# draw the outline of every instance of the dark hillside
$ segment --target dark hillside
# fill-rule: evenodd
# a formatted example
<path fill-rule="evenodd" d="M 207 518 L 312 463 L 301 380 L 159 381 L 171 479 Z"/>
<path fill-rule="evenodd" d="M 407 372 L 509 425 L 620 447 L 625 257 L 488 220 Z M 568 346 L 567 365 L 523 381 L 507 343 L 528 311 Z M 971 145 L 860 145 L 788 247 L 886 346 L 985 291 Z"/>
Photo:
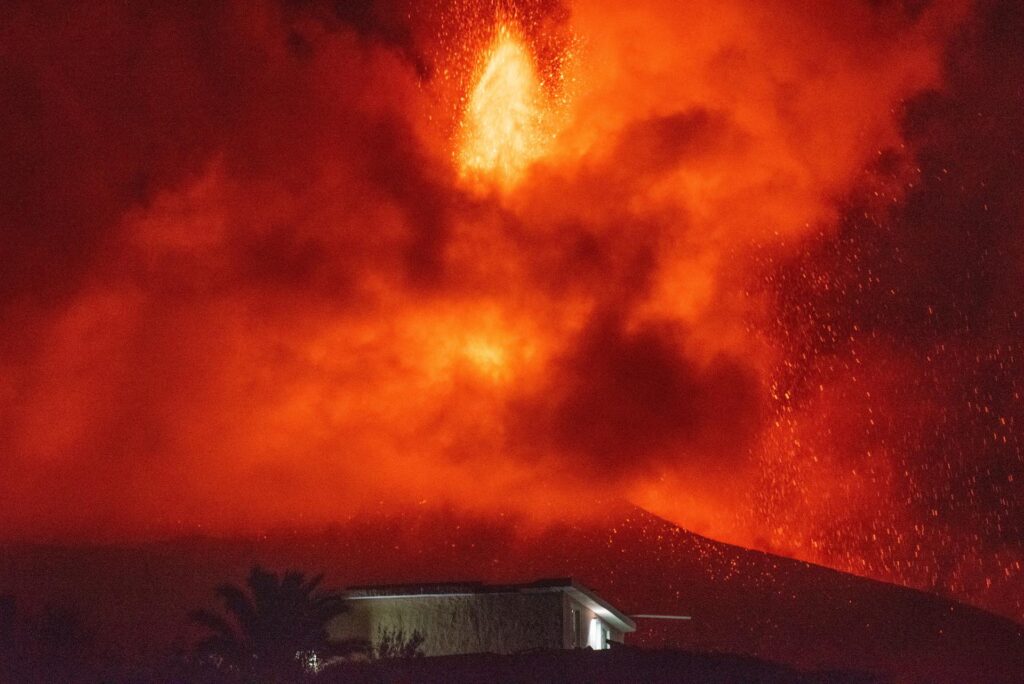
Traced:
<path fill-rule="evenodd" d="M 532 532 L 511 523 L 497 524 L 437 513 L 357 519 L 319 534 L 280 533 L 253 539 L 189 539 L 127 547 L 68 548 L 33 546 L 5 546 L 0 553 L 0 593 L 16 597 L 18 621 L 32 621 L 46 605 L 72 608 L 89 637 L 87 656 L 103 665 L 152 661 L 191 641 L 186 611 L 212 602 L 211 587 L 226 579 L 239 579 L 253 562 L 326 573 L 328 585 L 474 580 L 494 582 L 522 581 L 551 576 L 574 576 L 628 613 L 687 614 L 692 622 L 644 622 L 628 642 L 633 646 L 742 654 L 806 670 L 854 670 L 907 680 L 1024 681 L 1024 628 L 1012 621 L 935 596 L 705 539 L 637 509 L 623 508 L 599 523 L 563 525 Z"/>

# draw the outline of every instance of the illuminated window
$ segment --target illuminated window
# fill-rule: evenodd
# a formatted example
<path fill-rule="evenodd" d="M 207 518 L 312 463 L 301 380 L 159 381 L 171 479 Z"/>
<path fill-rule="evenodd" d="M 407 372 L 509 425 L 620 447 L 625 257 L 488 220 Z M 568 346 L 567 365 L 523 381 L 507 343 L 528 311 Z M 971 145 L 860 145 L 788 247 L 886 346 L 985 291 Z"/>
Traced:
<path fill-rule="evenodd" d="M 571 608 L 572 634 L 572 647 L 577 648 L 582 646 L 582 616 L 579 608 Z"/>
<path fill-rule="evenodd" d="M 592 618 L 590 622 L 588 637 L 588 646 L 595 650 L 603 650 L 608 648 L 608 633 L 604 626 L 598 618 Z"/>

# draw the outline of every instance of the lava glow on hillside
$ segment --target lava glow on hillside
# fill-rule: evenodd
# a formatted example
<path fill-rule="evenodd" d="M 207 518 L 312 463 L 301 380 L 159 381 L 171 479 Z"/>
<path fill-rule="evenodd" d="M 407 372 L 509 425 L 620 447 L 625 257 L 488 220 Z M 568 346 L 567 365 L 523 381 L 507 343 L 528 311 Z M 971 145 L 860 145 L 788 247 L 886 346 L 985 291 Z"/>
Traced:
<path fill-rule="evenodd" d="M 10 3 L 0 10 L 2 195 L 0 199 L 0 528 L 3 538 L 70 542 L 320 528 L 372 511 L 432 506 L 470 516 L 516 520 L 520 529 L 581 520 L 622 498 L 706 536 L 948 595 L 1024 620 L 1024 301 L 1022 293 L 1024 110 L 1021 6 L 1012 0 L 677 1 L 548 0 L 436 3 L 401 0 L 258 2 L 217 3 Z"/>

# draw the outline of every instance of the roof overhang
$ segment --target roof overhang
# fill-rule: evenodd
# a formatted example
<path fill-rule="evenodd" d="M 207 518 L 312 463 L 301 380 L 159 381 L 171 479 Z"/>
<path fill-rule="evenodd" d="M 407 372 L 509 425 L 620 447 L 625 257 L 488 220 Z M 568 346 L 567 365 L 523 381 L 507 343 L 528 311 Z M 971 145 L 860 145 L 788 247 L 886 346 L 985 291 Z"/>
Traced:
<path fill-rule="evenodd" d="M 566 588 L 567 593 L 617 630 L 626 633 L 636 631 L 636 624 L 631 618 L 616 609 L 588 589 L 575 583 Z"/>

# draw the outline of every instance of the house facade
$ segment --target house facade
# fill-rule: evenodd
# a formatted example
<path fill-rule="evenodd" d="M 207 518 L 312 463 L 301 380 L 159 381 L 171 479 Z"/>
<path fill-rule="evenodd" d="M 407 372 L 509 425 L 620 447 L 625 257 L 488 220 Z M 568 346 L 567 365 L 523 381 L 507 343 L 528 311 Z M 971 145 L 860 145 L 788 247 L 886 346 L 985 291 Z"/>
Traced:
<path fill-rule="evenodd" d="M 493 585 L 475 583 L 351 587 L 346 593 L 351 605 L 350 612 L 338 618 L 330 627 L 331 636 L 338 639 L 359 638 L 378 644 L 384 636 L 420 634 L 424 639 L 419 649 L 427 656 L 478 653 L 507 654 L 535 650 L 586 648 L 605 649 L 615 642 L 622 643 L 625 634 L 636 629 L 632 620 L 586 587 L 568 578 L 543 580 L 527 584 Z"/>

